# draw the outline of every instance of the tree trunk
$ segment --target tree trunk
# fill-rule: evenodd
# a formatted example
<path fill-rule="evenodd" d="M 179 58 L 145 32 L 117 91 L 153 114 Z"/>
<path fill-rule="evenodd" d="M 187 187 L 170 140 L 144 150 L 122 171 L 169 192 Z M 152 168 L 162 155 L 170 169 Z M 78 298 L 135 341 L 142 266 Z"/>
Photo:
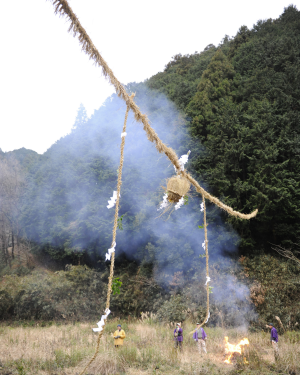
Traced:
<path fill-rule="evenodd" d="M 5 237 L 2 233 L 1 238 L 1 246 L 4 262 L 5 260 L 5 264 L 6 266 L 8 265 L 8 261 L 7 256 L 5 249 Z"/>
<path fill-rule="evenodd" d="M 11 260 L 8 250 L 8 243 L 6 235 L 4 234 L 3 238 L 4 246 L 7 258 L 7 262 L 8 262 L 10 269 L 11 267 Z"/>
<path fill-rule="evenodd" d="M 14 259 L 15 258 L 14 253 L 14 235 L 13 230 L 11 234 L 12 242 L 12 259 Z"/>

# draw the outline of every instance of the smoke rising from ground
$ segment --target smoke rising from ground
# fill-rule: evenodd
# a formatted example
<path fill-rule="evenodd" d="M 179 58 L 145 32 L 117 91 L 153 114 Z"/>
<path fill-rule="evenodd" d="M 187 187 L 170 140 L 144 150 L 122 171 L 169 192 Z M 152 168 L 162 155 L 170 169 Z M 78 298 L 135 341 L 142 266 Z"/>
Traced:
<path fill-rule="evenodd" d="M 71 253 L 85 251 L 96 262 L 99 256 L 103 256 L 111 244 L 114 209 L 107 210 L 107 202 L 116 188 L 117 172 L 119 163 L 121 135 L 126 105 L 114 94 L 90 119 L 86 119 L 83 113 L 79 114 L 76 125 L 71 134 L 63 138 L 50 148 L 43 156 L 43 162 L 31 172 L 29 179 L 30 188 L 25 197 L 24 221 L 28 237 L 35 242 L 50 247 L 52 252 L 59 256 L 62 251 Z M 204 230 L 197 227 L 203 225 L 203 215 L 200 211 L 201 197 L 192 190 L 188 204 L 173 212 L 168 219 L 168 214 L 159 217 L 158 208 L 164 193 L 162 186 L 166 186 L 166 179 L 174 174 L 174 169 L 165 155 L 158 154 L 153 144 L 149 142 L 141 126 L 134 121 L 132 112 L 128 117 L 119 217 L 123 215 L 122 225 L 124 230 L 118 230 L 116 242 L 116 256 L 121 253 L 144 264 L 150 263 L 154 265 L 154 276 L 161 285 L 168 286 L 172 283 L 175 274 L 180 275 L 181 285 L 185 287 L 190 284 L 196 288 L 191 297 L 194 304 L 205 304 L 205 258 L 200 257 L 205 253 L 202 245 L 204 238 Z M 211 283 L 213 287 L 212 302 L 224 310 L 230 311 L 232 324 L 242 325 L 247 323 L 251 309 L 247 301 L 250 292 L 247 286 L 239 283 L 233 275 L 228 274 L 231 264 L 226 254 L 236 254 L 239 238 L 236 232 L 222 221 L 219 209 L 208 204 L 208 232 L 211 273 Z M 136 101 L 143 113 L 147 114 L 153 126 L 160 138 L 177 152 L 179 156 L 188 152 L 189 139 L 185 125 L 186 121 L 182 115 L 164 95 L 150 90 L 143 84 L 131 84 L 126 89 L 136 92 Z"/>

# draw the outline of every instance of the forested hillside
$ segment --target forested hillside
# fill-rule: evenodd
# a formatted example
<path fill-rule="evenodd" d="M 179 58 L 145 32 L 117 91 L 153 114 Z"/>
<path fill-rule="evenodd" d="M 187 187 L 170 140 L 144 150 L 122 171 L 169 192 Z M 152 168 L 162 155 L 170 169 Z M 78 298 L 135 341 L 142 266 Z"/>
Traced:
<path fill-rule="evenodd" d="M 212 295 L 211 324 L 217 324 L 223 317 L 229 325 L 251 323 L 259 325 L 279 314 L 283 322 L 296 328 L 299 320 L 299 265 L 280 256 L 271 248 L 276 244 L 296 252 L 300 234 L 300 12 L 290 5 L 278 19 L 257 22 L 251 30 L 243 25 L 233 38 L 225 36 L 219 46 L 209 45 L 202 52 L 184 56 L 176 54 L 163 71 L 144 82 L 127 84 L 127 90 L 136 94 L 135 99 L 142 112 L 146 113 L 161 139 L 173 148 L 179 156 L 191 150 L 187 168 L 204 187 L 235 210 L 248 213 L 258 208 L 259 212 L 256 218 L 244 221 L 229 216 L 208 203 L 208 229 L 212 284 L 214 288 Z M 107 266 L 103 257 L 111 243 L 113 209 L 106 209 L 107 202 L 116 188 L 122 128 L 126 107 L 114 94 L 88 119 L 83 105 L 79 109 L 77 119 L 70 134 L 61 139 L 42 155 L 23 150 L 0 154 L 2 164 L 17 159 L 24 176 L 17 210 L 13 224 L 7 222 L 2 232 L 2 274 L 9 274 L 2 283 L 1 289 L 7 304 L 0 312 L 4 316 L 51 318 L 63 314 L 81 317 L 83 311 L 61 306 L 60 301 L 70 302 L 69 291 L 75 288 L 88 304 L 88 294 L 92 295 L 90 309 L 98 309 L 97 293 L 104 294 Z M 113 308 L 121 314 L 137 314 L 144 310 L 158 311 L 160 319 L 185 319 L 190 313 L 196 318 L 203 316 L 205 305 L 203 243 L 203 217 L 199 209 L 200 197 L 191 190 L 187 204 L 169 215 L 157 210 L 162 199 L 167 178 L 175 172 L 165 157 L 158 154 L 131 114 L 128 120 L 117 245 L 117 271 L 123 282 L 120 295 L 113 296 Z M 36 259 L 54 260 L 56 269 L 63 269 L 66 264 L 86 265 L 94 270 L 85 275 L 84 267 L 59 272 L 61 291 L 51 297 L 57 301 L 55 305 L 49 299 L 49 286 L 57 282 L 53 274 L 43 276 L 45 283 L 36 281 L 42 276 L 36 271 L 12 271 L 9 250 L 11 240 L 4 240 L 4 233 L 16 234 L 20 242 L 29 241 Z M 15 278 L 23 276 L 24 284 L 18 287 Z M 87 283 L 78 288 L 77 276 Z M 5 201 L 5 191 L 1 189 L 1 202 Z M 28 307 L 28 300 L 32 301 L 34 308 Z M 8 175 L 1 174 L 2 182 Z"/>
<path fill-rule="evenodd" d="M 231 40 L 226 36 L 219 47 L 208 46 L 203 53 L 187 56 L 176 56 L 166 67 L 165 71 L 151 78 L 148 82 L 149 87 L 165 92 L 184 112 L 189 120 L 188 127 L 192 137 L 191 150 L 193 171 L 206 181 L 217 196 L 222 197 L 226 203 L 243 212 L 248 212 L 254 207 L 258 207 L 260 213 L 256 220 L 232 222 L 242 238 L 242 248 L 249 251 L 261 246 L 268 247 L 268 241 L 275 243 L 296 241 L 299 236 L 299 159 L 300 153 L 299 142 L 300 76 L 299 55 L 300 39 L 299 12 L 291 6 L 276 20 L 259 21 L 251 31 L 242 26 L 236 36 Z"/>

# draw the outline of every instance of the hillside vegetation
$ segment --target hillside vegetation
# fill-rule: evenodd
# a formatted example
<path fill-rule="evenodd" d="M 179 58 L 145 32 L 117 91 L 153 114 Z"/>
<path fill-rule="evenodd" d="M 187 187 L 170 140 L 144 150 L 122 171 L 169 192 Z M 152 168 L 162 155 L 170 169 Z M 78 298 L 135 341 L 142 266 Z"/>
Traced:
<path fill-rule="evenodd" d="M 251 322 L 253 329 L 260 329 L 277 314 L 285 327 L 298 329 L 300 324 L 300 288 L 299 265 L 278 255 L 272 248 L 279 245 L 297 255 L 300 229 L 300 11 L 290 5 L 277 20 L 258 21 L 251 30 L 243 25 L 234 37 L 225 36 L 219 46 L 209 45 L 202 52 L 184 56 L 177 54 L 166 66 L 164 70 L 144 82 L 127 84 L 127 91 L 136 93 L 136 102 L 147 115 L 162 140 L 176 150 L 179 156 L 191 150 L 187 168 L 205 188 L 235 210 L 248 213 L 258 208 L 260 212 L 255 219 L 244 221 L 226 215 L 208 203 L 209 243 L 212 285 L 210 324 L 243 325 Z M 121 131 L 126 107 L 114 94 L 89 119 L 83 106 L 79 107 L 78 115 L 71 133 L 58 141 L 41 156 L 24 149 L 0 155 L 2 165 L 1 184 L 2 243 L 0 296 L 6 302 L 0 308 L 0 317 L 7 319 L 83 319 L 84 314 L 93 319 L 102 307 L 108 273 L 104 255 L 111 243 L 113 209 L 106 209 L 107 202 L 116 188 Z M 179 210 L 161 217 L 157 210 L 164 194 L 163 186 L 174 171 L 164 156 L 159 155 L 131 114 L 128 121 L 117 246 L 116 274 L 123 283 L 120 293 L 112 297 L 112 310 L 116 316 L 137 316 L 143 311 L 155 311 L 159 320 L 202 319 L 205 309 L 205 259 L 201 245 L 204 239 L 202 214 L 199 209 L 200 197 L 192 190 L 187 204 Z M 10 170 L 20 176 L 18 185 L 10 176 Z M 25 260 L 13 254 L 30 254 Z"/>

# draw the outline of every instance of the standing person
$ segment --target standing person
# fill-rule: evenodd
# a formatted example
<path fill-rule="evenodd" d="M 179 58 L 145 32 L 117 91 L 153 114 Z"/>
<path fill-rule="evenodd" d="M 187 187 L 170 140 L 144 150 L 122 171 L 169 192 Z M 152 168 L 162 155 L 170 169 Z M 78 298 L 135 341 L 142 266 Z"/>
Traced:
<path fill-rule="evenodd" d="M 267 328 L 271 329 L 271 342 L 274 350 L 275 360 L 276 361 L 278 360 L 279 356 L 278 339 L 278 334 L 276 329 L 273 325 L 273 323 L 269 323 L 267 326 Z"/>
<path fill-rule="evenodd" d="M 113 336 L 114 338 L 114 344 L 116 348 L 123 345 L 123 340 L 124 340 L 126 336 L 124 330 L 122 329 L 120 324 L 117 325 L 117 330 L 115 331 Z"/>
<path fill-rule="evenodd" d="M 207 353 L 206 346 L 207 335 L 202 327 L 200 327 L 200 323 L 197 323 L 197 327 L 193 335 L 193 338 L 196 342 L 198 349 L 200 355 L 203 349 L 204 354 L 205 353 Z"/>
<path fill-rule="evenodd" d="M 179 350 L 182 351 L 183 335 L 183 331 L 180 323 L 177 323 L 174 332 L 174 344 L 175 350 L 178 346 L 179 348 Z"/>

